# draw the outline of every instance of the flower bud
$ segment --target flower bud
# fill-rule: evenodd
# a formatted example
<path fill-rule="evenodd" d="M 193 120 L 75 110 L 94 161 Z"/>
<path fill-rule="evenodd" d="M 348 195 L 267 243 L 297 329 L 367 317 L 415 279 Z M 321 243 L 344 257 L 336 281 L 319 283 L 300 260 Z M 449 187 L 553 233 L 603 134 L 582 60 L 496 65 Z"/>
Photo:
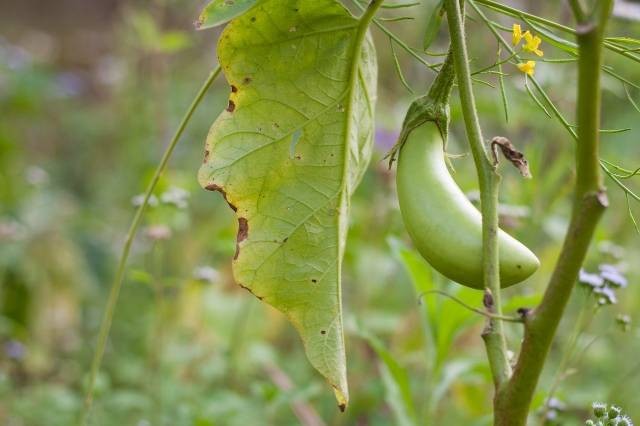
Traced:
<path fill-rule="evenodd" d="M 607 411 L 607 403 L 595 402 L 592 405 L 593 412 L 596 417 L 600 418 L 604 417 Z"/>
<path fill-rule="evenodd" d="M 620 415 L 621 413 L 621 409 L 619 406 L 611 405 L 611 406 L 608 411 L 608 418 L 613 419 L 614 419 Z"/>
<path fill-rule="evenodd" d="M 632 422 L 631 418 L 626 415 L 625 415 L 619 418 L 618 426 L 633 426 L 633 422 Z"/>

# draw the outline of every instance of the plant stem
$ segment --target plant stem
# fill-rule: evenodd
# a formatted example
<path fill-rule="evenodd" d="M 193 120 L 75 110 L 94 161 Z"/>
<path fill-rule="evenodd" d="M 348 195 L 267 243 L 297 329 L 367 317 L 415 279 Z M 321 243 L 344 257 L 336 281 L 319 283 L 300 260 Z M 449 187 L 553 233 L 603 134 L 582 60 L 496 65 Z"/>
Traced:
<path fill-rule="evenodd" d="M 575 17 L 578 22 L 582 22 L 585 18 L 585 16 L 583 8 L 580 2 L 580 0 L 569 0 L 569 4 Z"/>
<path fill-rule="evenodd" d="M 525 426 L 532 398 L 559 323 L 562 317 L 588 249 L 595 228 L 608 203 L 601 176 L 598 162 L 600 113 L 601 105 L 600 74 L 602 59 L 604 28 L 611 11 L 612 0 L 602 0 L 596 21 L 580 22 L 577 32 L 579 50 L 578 75 L 576 169 L 576 182 L 572 217 L 559 258 L 541 303 L 528 317 L 525 323 L 525 336 L 513 376 L 498 394 L 495 403 L 495 426 Z"/>
<path fill-rule="evenodd" d="M 419 296 L 421 298 L 430 294 L 436 294 L 447 298 L 455 302 L 466 309 L 470 311 L 486 317 L 492 319 L 514 323 L 523 323 L 524 321 L 521 317 L 513 316 L 498 315 L 478 309 L 469 305 L 460 299 L 443 291 L 436 289 L 422 292 Z"/>
<path fill-rule="evenodd" d="M 484 143 L 473 94 L 471 74 L 467 52 L 461 6 L 458 0 L 446 0 L 445 4 L 454 58 L 454 63 L 459 89 L 460 100 L 468 139 L 478 174 L 481 198 L 483 247 L 483 277 L 485 289 L 485 307 L 496 315 L 502 316 L 500 296 L 500 284 L 497 234 L 498 230 L 498 192 L 500 177 L 489 157 Z M 489 318 L 483 336 L 496 390 L 510 377 L 511 369 L 508 361 L 502 321 Z"/>
<path fill-rule="evenodd" d="M 121 287 L 123 282 L 126 265 L 132 244 L 142 220 L 146 208 L 150 198 L 173 153 L 175 147 L 198 105 L 222 69 L 218 66 L 208 77 L 198 92 L 182 119 L 174 135 L 166 149 L 147 188 L 142 202 L 136 211 L 126 236 L 122 251 L 119 260 L 114 280 L 111 286 L 107 302 L 101 323 L 89 377 L 88 387 L 80 424 L 85 426 L 88 422 L 90 413 L 92 407 L 95 382 L 103 357 Z"/>

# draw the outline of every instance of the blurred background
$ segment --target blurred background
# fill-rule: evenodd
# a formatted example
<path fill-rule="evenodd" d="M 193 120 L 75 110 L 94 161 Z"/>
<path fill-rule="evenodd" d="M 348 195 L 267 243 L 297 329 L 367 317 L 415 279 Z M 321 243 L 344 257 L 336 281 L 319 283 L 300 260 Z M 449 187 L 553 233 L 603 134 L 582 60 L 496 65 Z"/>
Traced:
<path fill-rule="evenodd" d="M 435 74 L 396 45 L 394 51 L 413 94 L 401 83 L 388 37 L 374 27 L 380 69 L 376 151 L 368 171 L 354 198 L 344 270 L 343 290 L 351 403 L 346 413 L 340 413 L 329 387 L 307 362 L 298 336 L 281 315 L 234 284 L 230 271 L 237 221 L 220 194 L 203 191 L 195 181 L 208 128 L 226 104 L 229 88 L 220 77 L 196 112 L 155 195 L 133 249 L 98 383 L 91 425 L 489 425 L 492 385 L 480 335 L 484 319 L 439 296 L 418 297 L 425 290 L 439 288 L 477 306 L 482 294 L 446 282 L 413 251 L 401 221 L 394 188 L 394 173 L 382 158 L 393 144 L 410 101 L 425 90 Z M 195 31 L 193 24 L 205 2 L 182 0 L 2 0 L 0 18 L 0 425 L 73 425 L 80 414 L 99 324 L 121 246 L 136 205 L 185 109 L 216 62 L 215 46 L 220 29 Z M 607 179 L 611 204 L 590 248 L 582 281 L 577 287 L 556 340 L 536 396 L 532 424 L 582 425 L 594 400 L 616 403 L 640 423 L 637 389 L 640 384 L 640 331 L 636 314 L 640 306 L 640 240 L 622 189 Z M 524 76 L 512 65 L 504 64 L 509 119 L 507 123 L 495 75 L 481 75 L 475 89 L 485 136 L 507 135 L 528 157 L 534 179 L 525 180 L 503 163 L 502 226 L 532 248 L 542 260 L 542 269 L 525 283 L 505 291 L 505 311 L 535 305 L 549 277 L 567 225 L 573 179 L 573 142 L 564 128 L 537 106 L 525 89 Z M 631 105 L 621 81 L 605 75 L 603 128 L 632 130 L 602 134 L 602 158 L 632 170 L 640 166 L 640 112 Z M 570 123 L 574 120 L 576 74 L 573 62 L 537 62 L 536 77 Z M 409 45 L 419 49 L 434 0 L 422 0 L 415 7 L 382 12 L 381 17 L 408 15 L 414 19 L 383 23 Z M 495 63 L 497 44 L 474 10 L 467 9 L 473 70 Z M 608 29 L 612 36 L 640 37 L 637 3 L 625 2 Z M 511 5 L 574 26 L 565 2 L 521 1 Z M 477 186 L 471 155 L 452 157 L 456 180 L 473 199 Z M 450 154 L 468 154 L 457 99 L 454 95 Z M 606 62 L 631 83 L 640 84 L 640 65 L 608 52 Z M 517 325 L 507 325 L 510 347 L 516 352 L 522 333 Z M 429 51 L 445 52 L 448 42 L 444 26 Z M 567 58 L 566 54 L 543 41 L 544 58 Z M 515 21 L 482 8 L 489 18 L 509 28 Z M 640 91 L 627 83 L 628 94 L 640 104 Z M 631 189 L 640 190 L 633 177 L 624 181 Z M 640 216 L 640 206 L 631 199 L 631 211 Z M 443 57 L 421 55 L 432 64 Z"/>

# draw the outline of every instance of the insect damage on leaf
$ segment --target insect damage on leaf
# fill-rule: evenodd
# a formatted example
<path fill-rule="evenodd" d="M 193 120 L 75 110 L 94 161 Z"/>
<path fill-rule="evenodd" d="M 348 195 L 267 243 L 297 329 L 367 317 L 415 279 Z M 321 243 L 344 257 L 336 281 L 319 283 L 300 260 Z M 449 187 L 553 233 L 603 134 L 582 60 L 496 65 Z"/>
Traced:
<path fill-rule="evenodd" d="M 247 239 L 248 235 L 248 223 L 247 219 L 243 217 L 238 217 L 238 228 L 236 242 L 236 251 L 234 256 L 234 260 L 236 260 L 239 254 L 240 250 L 240 243 Z"/>
<path fill-rule="evenodd" d="M 227 203 L 231 209 L 235 212 L 237 211 L 237 207 L 228 200 L 226 191 L 223 188 L 216 184 L 211 183 L 211 184 L 206 185 L 204 189 L 211 191 L 220 192 Z M 205 163 L 206 163 L 209 153 L 208 149 L 205 152 Z"/>
<path fill-rule="evenodd" d="M 251 9 L 251 13 L 233 19 L 220 36 L 217 51 L 220 63 L 231 90 L 227 108 L 213 123 L 207 139 L 205 161 L 199 171 L 199 182 L 205 189 L 220 192 L 238 215 L 238 230 L 233 272 L 236 282 L 285 314 L 301 335 L 309 361 L 327 380 L 334 389 L 339 405 L 345 408 L 348 401 L 341 304 L 341 267 L 346 237 L 349 199 L 362 177 L 371 156 L 377 70 L 373 45 L 366 32 L 358 29 L 359 22 L 336 0 L 263 0 Z"/>

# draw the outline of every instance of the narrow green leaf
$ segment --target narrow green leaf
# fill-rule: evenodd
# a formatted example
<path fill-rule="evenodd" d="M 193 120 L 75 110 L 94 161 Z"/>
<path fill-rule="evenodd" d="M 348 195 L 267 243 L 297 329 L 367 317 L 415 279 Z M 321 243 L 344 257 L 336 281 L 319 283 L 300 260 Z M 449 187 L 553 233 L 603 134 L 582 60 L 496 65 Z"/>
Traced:
<path fill-rule="evenodd" d="M 602 133 L 612 134 L 619 133 L 623 133 L 632 130 L 632 128 L 621 128 L 619 129 L 600 129 L 599 132 Z"/>
<path fill-rule="evenodd" d="M 578 55 L 578 47 L 576 43 L 570 41 L 558 36 L 552 32 L 544 28 L 525 18 L 523 18 L 526 23 L 539 35 L 540 35 L 543 40 L 552 45 L 564 51 L 573 55 Z"/>
<path fill-rule="evenodd" d="M 607 74 L 611 76 L 616 79 L 622 83 L 630 86 L 636 89 L 640 89 L 640 85 L 631 81 L 617 73 L 613 71 L 614 70 L 609 67 L 605 66 L 602 67 L 603 71 Z"/>
<path fill-rule="evenodd" d="M 415 20 L 415 18 L 414 17 L 406 16 L 398 16 L 400 17 L 383 18 L 379 18 L 379 21 L 386 22 L 397 22 L 411 20 Z"/>
<path fill-rule="evenodd" d="M 504 79 L 504 75 L 502 69 L 502 61 L 500 61 L 501 53 L 501 47 L 502 46 L 498 45 L 498 69 L 499 73 L 498 78 L 503 109 L 504 110 L 505 120 L 508 124 L 509 120 L 509 107 L 505 84 Z"/>
<path fill-rule="evenodd" d="M 395 238 L 390 238 L 388 242 L 391 247 L 394 254 L 401 262 L 405 268 L 412 282 L 416 295 L 419 299 L 420 303 L 424 306 L 426 325 L 430 328 L 427 332 L 432 333 L 431 328 L 436 322 L 436 310 L 437 302 L 435 298 L 423 298 L 424 294 L 430 292 L 435 289 L 433 281 L 431 268 L 425 260 L 414 250 L 408 248 L 399 240 Z"/>
<path fill-rule="evenodd" d="M 396 72 L 402 84 L 408 92 L 412 94 L 414 93 L 405 78 L 397 55 L 394 46 L 394 41 L 389 36 L 389 41 L 390 47 L 394 61 Z"/>
<path fill-rule="evenodd" d="M 257 4 L 259 0 L 211 0 L 205 7 L 200 14 L 195 24 L 196 28 L 201 30 L 215 27 L 224 24 L 248 11 Z"/>
<path fill-rule="evenodd" d="M 619 129 L 599 129 L 599 132 L 605 134 L 610 134 L 621 133 L 626 132 L 632 130 L 631 128 L 621 128 Z M 572 129 L 576 129 L 579 127 L 576 125 L 570 125 Z"/>
<path fill-rule="evenodd" d="M 538 98 L 535 95 L 531 89 L 528 84 L 527 79 L 525 79 L 525 88 L 530 97 L 531 97 L 539 108 L 550 118 L 552 118 L 551 114 L 548 111 Z"/>
<path fill-rule="evenodd" d="M 640 106 L 636 103 L 632 97 L 626 84 L 623 84 L 623 85 L 627 98 L 636 111 L 640 112 Z"/>
<path fill-rule="evenodd" d="M 409 3 L 385 4 L 381 6 L 384 9 L 391 9 L 410 8 L 421 4 L 419 3 L 421 2 L 411 2 Z"/>
<path fill-rule="evenodd" d="M 606 174 L 624 191 L 626 195 L 630 196 L 637 201 L 640 202 L 640 195 L 635 193 L 628 187 L 618 179 L 618 177 L 607 168 L 604 161 L 600 160 L 601 167 Z"/>
<path fill-rule="evenodd" d="M 640 228 L 633 213 L 633 212 L 629 198 L 629 194 L 625 192 L 625 198 L 627 206 L 629 216 L 632 222 L 637 233 L 640 235 Z"/>
<path fill-rule="evenodd" d="M 199 181 L 204 188 L 221 192 L 237 214 L 239 225 L 233 272 L 236 281 L 260 299 L 284 313 L 301 335 L 309 361 L 334 388 L 339 403 L 343 408 L 348 401 L 341 301 L 341 265 L 346 241 L 349 201 L 369 162 L 372 150 L 374 105 L 376 94 L 377 67 L 373 44 L 362 24 L 335 0 L 264 0 L 251 11 L 232 20 L 221 34 L 217 49 L 219 60 L 231 90 L 227 109 L 214 122 L 207 138 L 204 163 L 199 171 Z"/>
<path fill-rule="evenodd" d="M 421 303 L 424 307 L 424 315 L 427 338 L 434 351 L 435 369 L 443 365 L 448 357 L 451 346 L 455 338 L 470 322 L 480 320 L 480 316 L 466 309 L 451 299 L 441 297 L 430 293 L 435 289 L 443 290 L 469 305 L 477 305 L 479 301 L 478 292 L 472 289 L 446 283 L 440 286 L 435 285 L 432 269 L 417 251 L 408 248 L 397 240 L 391 240 L 390 244 L 395 254 L 401 261 L 406 268 L 416 292 L 420 297 Z M 441 320 L 446 317 L 446 321 Z"/>
<path fill-rule="evenodd" d="M 445 12 L 443 0 L 439 0 L 431 12 L 425 31 L 425 34 L 423 40 L 423 50 L 427 51 L 437 36 L 439 30 L 441 26 L 443 17 Z"/>
<path fill-rule="evenodd" d="M 440 402 L 446 395 L 449 390 L 455 382 L 459 381 L 460 377 L 469 373 L 482 362 L 477 359 L 459 359 L 448 362 L 443 368 L 441 376 L 434 387 L 431 401 L 432 410 L 435 410 Z"/>
<path fill-rule="evenodd" d="M 438 297 L 439 318 L 446 318 L 446 321 L 438 321 L 437 326 L 437 337 L 436 346 L 437 350 L 436 365 L 438 368 L 446 363 L 451 356 L 450 352 L 455 339 L 470 323 L 481 321 L 482 317 L 462 306 L 452 299 L 440 297 L 436 295 L 427 296 L 433 298 Z M 481 296 L 476 290 L 458 285 L 448 281 L 441 289 L 468 305 L 481 307 Z"/>
<path fill-rule="evenodd" d="M 360 336 L 365 339 L 374 350 L 382 362 L 380 366 L 381 373 L 386 392 L 386 399 L 393 412 L 396 419 L 396 424 L 400 426 L 412 426 L 417 425 L 416 416 L 416 412 L 412 398 L 409 376 L 408 372 L 392 354 L 386 349 L 381 341 L 370 333 L 360 332 Z"/>
<path fill-rule="evenodd" d="M 415 49 L 409 46 L 398 36 L 388 29 L 381 23 L 379 19 L 373 19 L 373 22 L 381 31 L 392 39 L 403 49 L 416 60 L 421 63 L 429 69 L 437 73 L 437 69 L 436 65 L 430 63 L 423 58 L 417 53 L 417 49 Z M 356 0 L 354 0 L 354 5 L 363 12 L 367 9 Z M 384 9 L 385 5 L 382 6 Z"/>
<path fill-rule="evenodd" d="M 640 40 L 629 37 L 608 37 L 604 39 L 607 41 L 623 44 L 627 44 L 640 45 Z"/>

